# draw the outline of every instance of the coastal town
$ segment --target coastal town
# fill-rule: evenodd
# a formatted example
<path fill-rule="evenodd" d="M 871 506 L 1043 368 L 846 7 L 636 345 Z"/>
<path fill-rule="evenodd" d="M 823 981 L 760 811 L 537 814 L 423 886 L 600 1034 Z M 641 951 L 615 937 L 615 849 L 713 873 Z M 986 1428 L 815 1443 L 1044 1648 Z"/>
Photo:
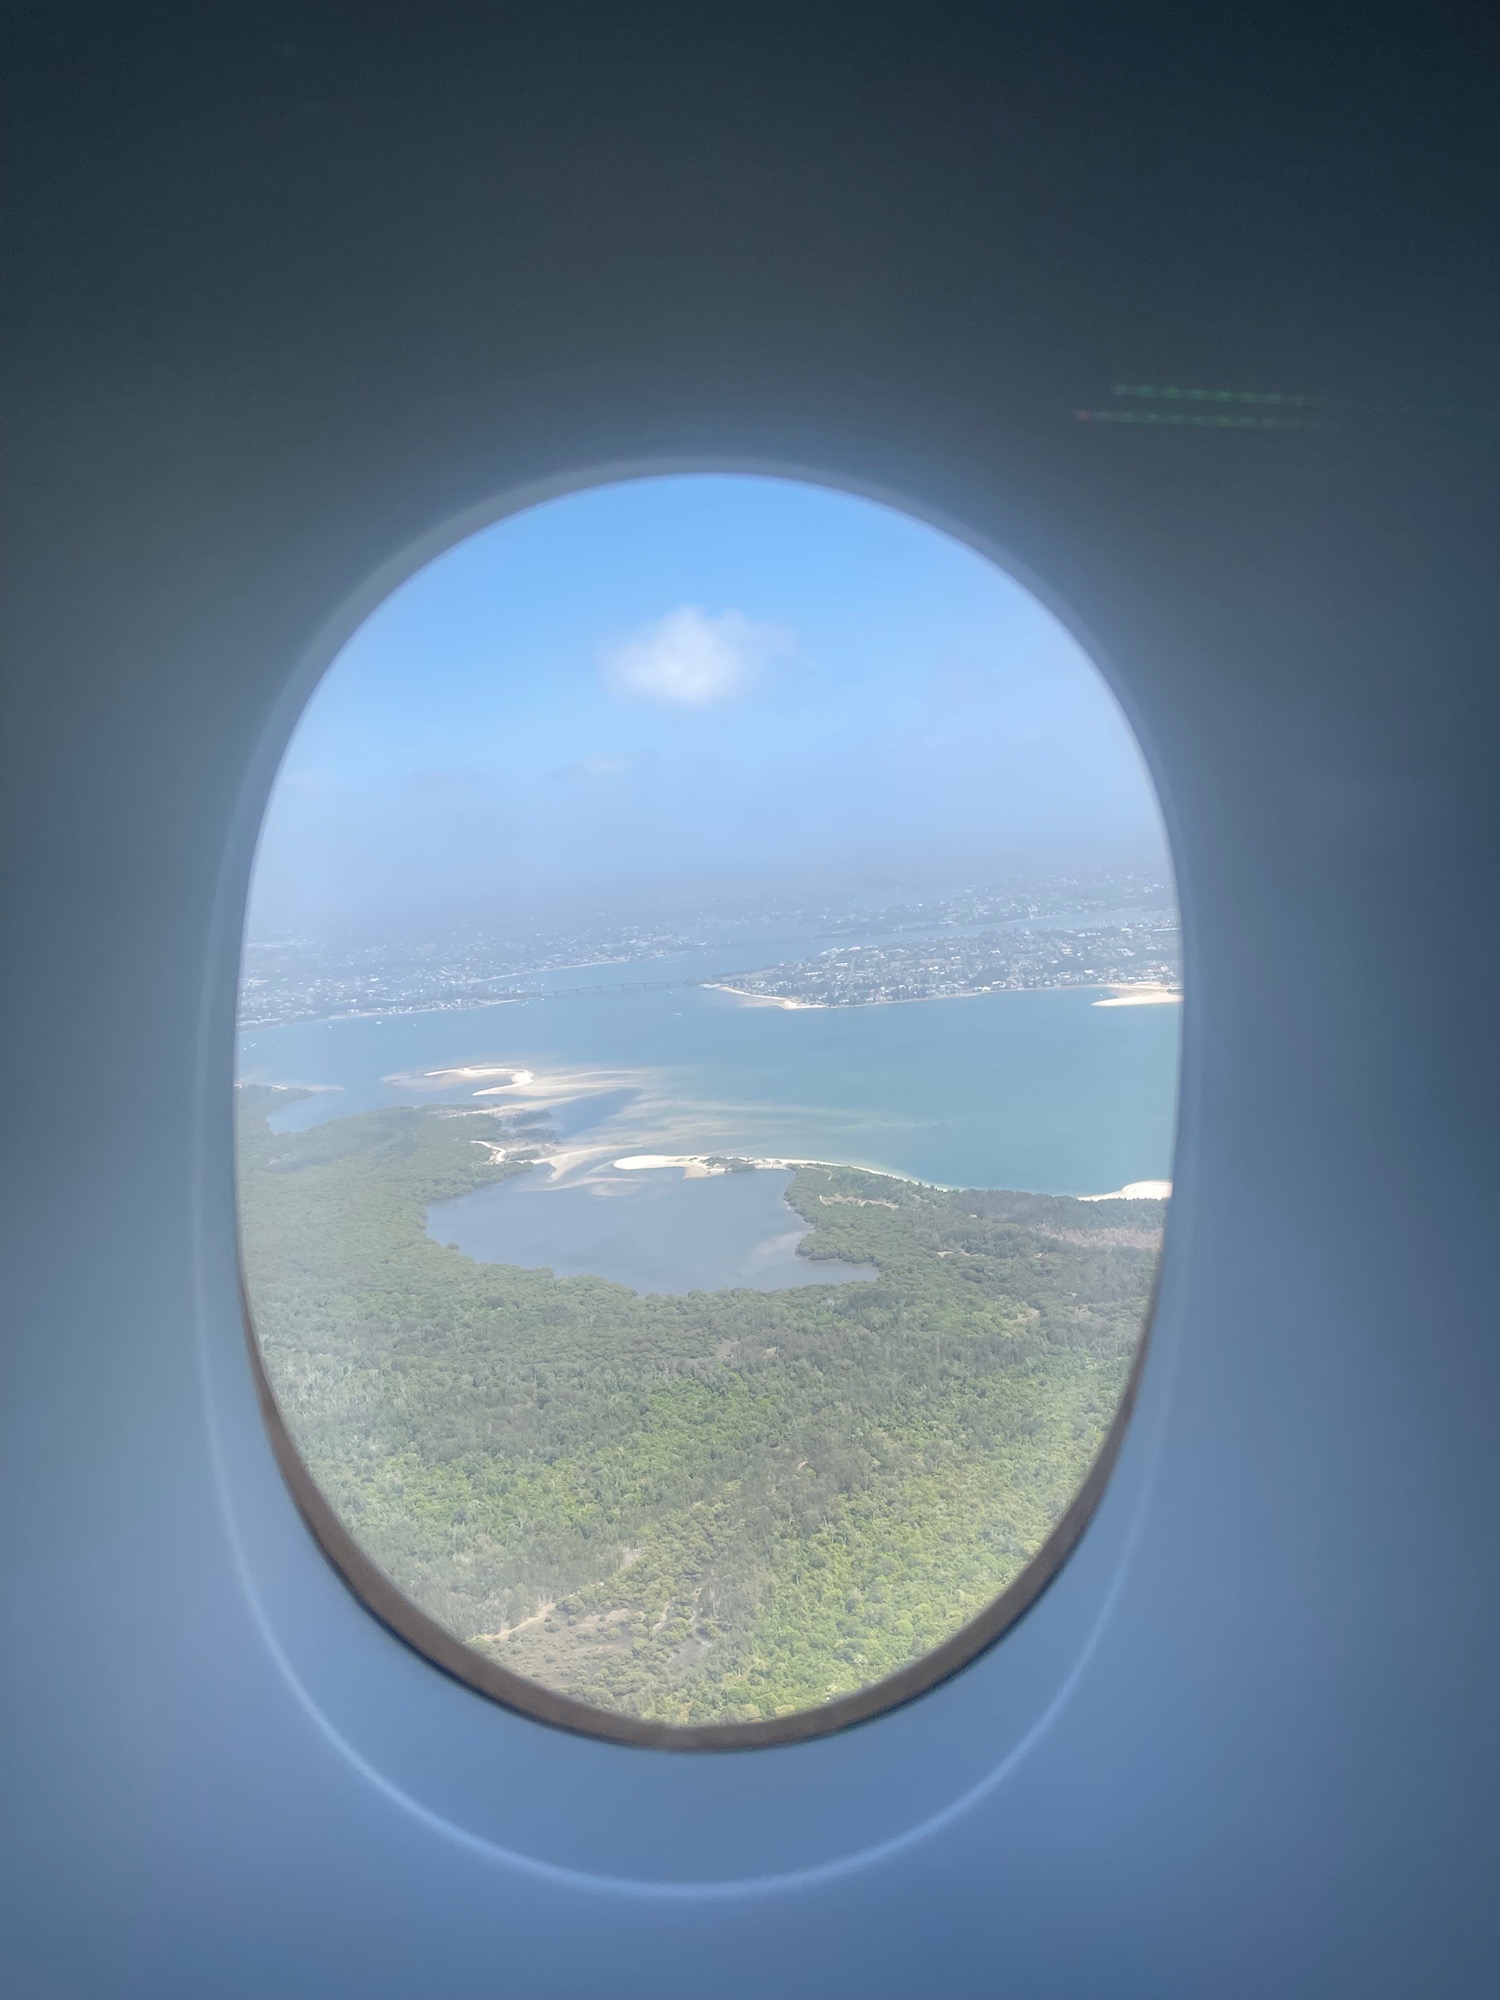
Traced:
<path fill-rule="evenodd" d="M 320 932 L 246 940 L 242 967 L 239 1025 L 246 1029 L 358 1015 L 454 1011 L 542 997 L 609 980 L 714 987 L 771 1005 L 844 1006 L 1064 985 L 1113 984 L 1174 989 L 1180 982 L 1180 952 L 1171 885 L 1156 877 L 1113 870 L 1061 873 L 879 903 L 824 895 L 738 895 L 651 905 L 631 915 L 617 909 L 585 910 L 544 922 L 522 919 L 459 926 L 424 937 L 362 937 Z M 757 940 L 774 940 L 775 962 L 757 962 Z M 721 962 L 687 968 L 671 961 L 716 954 Z M 806 942 L 806 953 L 789 958 L 785 947 Z"/>
<path fill-rule="evenodd" d="M 736 976 L 722 988 L 750 999 L 792 1006 L 854 1006 L 1072 986 L 1109 986 L 1123 993 L 1172 999 L 1180 990 L 1180 940 L 1176 922 L 1165 917 L 1137 923 L 1083 928 L 1020 929 L 830 949 L 806 959 Z"/>
<path fill-rule="evenodd" d="M 240 993 L 240 1026 L 248 1028 L 377 1013 L 387 1015 L 467 1009 L 540 996 L 546 976 L 561 967 L 604 967 L 645 961 L 690 948 L 693 940 L 648 924 L 624 927 L 588 924 L 502 937 L 482 928 L 463 928 L 434 938 L 357 940 L 309 935 L 246 941 Z"/>

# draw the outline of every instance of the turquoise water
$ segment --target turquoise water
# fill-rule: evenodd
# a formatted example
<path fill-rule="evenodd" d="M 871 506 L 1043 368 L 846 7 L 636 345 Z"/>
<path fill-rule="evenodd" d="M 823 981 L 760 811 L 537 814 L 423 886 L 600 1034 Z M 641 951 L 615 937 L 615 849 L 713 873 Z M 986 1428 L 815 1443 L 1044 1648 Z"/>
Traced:
<path fill-rule="evenodd" d="M 1135 1180 L 1171 1178 L 1180 1007 L 1097 1008 L 1091 990 L 1070 989 L 844 1009 L 794 1010 L 743 1005 L 730 995 L 689 987 L 646 993 L 606 993 L 441 1013 L 354 1018 L 252 1030 L 241 1039 L 241 1074 L 249 1080 L 319 1086 L 319 1094 L 279 1116 L 284 1130 L 391 1103 L 474 1102 L 472 1080 L 443 1078 L 419 1088 L 393 1079 L 461 1065 L 516 1065 L 532 1070 L 551 1096 L 543 1108 L 563 1134 L 627 1152 L 720 1152 L 837 1161 L 941 1183 L 1060 1193 L 1101 1193 Z M 657 963 L 598 969 L 598 979 L 672 976 Z"/>
<path fill-rule="evenodd" d="M 542 1171 L 435 1205 L 428 1213 L 428 1234 L 479 1261 L 551 1269 L 558 1277 L 591 1274 L 629 1285 L 636 1291 L 678 1293 L 744 1287 L 767 1290 L 877 1278 L 876 1267 L 835 1260 L 812 1261 L 795 1253 L 809 1226 L 783 1200 L 791 1173 L 773 1168 L 685 1180 L 681 1168 L 605 1172 L 581 1182 L 553 1189 Z"/>

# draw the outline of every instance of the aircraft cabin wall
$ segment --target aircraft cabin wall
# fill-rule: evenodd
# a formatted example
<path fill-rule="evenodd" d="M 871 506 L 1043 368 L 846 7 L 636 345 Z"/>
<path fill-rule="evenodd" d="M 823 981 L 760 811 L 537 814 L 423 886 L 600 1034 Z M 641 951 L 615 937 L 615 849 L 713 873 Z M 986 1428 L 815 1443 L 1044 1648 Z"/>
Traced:
<path fill-rule="evenodd" d="M 20 2000 L 660 1995 L 1459 1996 L 1494 1990 L 1497 1754 L 1494 919 L 1497 822 L 1495 44 L 1478 11 L 1253 10 L 1222 26 L 1170 10 L 419 7 L 26 8 L 10 20 L 12 271 L 3 807 L 5 1860 L 4 1986 Z M 238 949 L 251 852 L 277 759 L 315 676 L 366 609 L 462 525 L 603 467 L 796 468 L 901 502 L 1014 562 L 1094 647 L 1147 751 L 1179 868 L 1188 983 L 1174 1197 L 1153 1340 L 1119 1464 L 1076 1554 L 1020 1625 L 950 1681 L 858 1729 L 776 1749 L 681 1755 L 583 1739 L 490 1704 L 401 1645 L 323 1562 L 281 1481 L 255 1402 L 238 1292 L 230 1102 Z M 1121 383 L 1192 384 L 1333 398 L 1306 429 L 1076 422 Z"/>

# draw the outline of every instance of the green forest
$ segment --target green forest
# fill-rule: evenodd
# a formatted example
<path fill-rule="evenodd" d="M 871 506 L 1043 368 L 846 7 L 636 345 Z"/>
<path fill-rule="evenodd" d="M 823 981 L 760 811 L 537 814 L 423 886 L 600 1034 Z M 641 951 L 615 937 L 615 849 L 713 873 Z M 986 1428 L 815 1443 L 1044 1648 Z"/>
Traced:
<path fill-rule="evenodd" d="M 681 1724 L 778 1716 L 865 1685 L 931 1649 L 1006 1587 L 1043 1543 L 1085 1474 L 1118 1403 L 1148 1307 L 1165 1205 L 936 1188 L 858 1170 L 805 1167 L 794 1172 L 786 1199 L 811 1226 L 804 1254 L 876 1264 L 876 1282 L 643 1296 L 611 1281 L 478 1263 L 425 1235 L 427 1205 L 524 1171 L 546 1127 L 443 1107 L 375 1111 L 278 1137 L 265 1118 L 302 1093 L 243 1085 L 238 1093 L 242 1234 L 254 1324 L 279 1403 L 308 1466 L 356 1539 L 405 1594 L 465 1642 L 521 1673 L 610 1710 Z"/>

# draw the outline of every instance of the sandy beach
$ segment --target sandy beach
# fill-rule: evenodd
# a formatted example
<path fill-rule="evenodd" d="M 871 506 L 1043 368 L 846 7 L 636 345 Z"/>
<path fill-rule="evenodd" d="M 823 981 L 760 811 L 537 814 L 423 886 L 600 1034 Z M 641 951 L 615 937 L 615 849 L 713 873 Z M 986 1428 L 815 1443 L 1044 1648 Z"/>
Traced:
<path fill-rule="evenodd" d="M 642 1089 L 642 1098 L 623 1121 L 606 1120 L 614 1129 L 583 1133 L 575 1140 L 536 1147 L 535 1168 L 556 1188 L 594 1181 L 600 1194 L 608 1193 L 612 1174 L 676 1170 L 688 1180 L 723 1175 L 740 1166 L 793 1172 L 804 1167 L 835 1169 L 845 1167 L 919 1185 L 943 1186 L 867 1163 L 713 1151 L 675 1152 L 618 1152 L 621 1143 L 639 1132 L 638 1143 L 682 1123 L 680 1107 L 669 1106 Z M 492 1063 L 475 1064 L 388 1078 L 391 1083 L 417 1090 L 436 1090 L 454 1082 L 472 1083 L 480 1077 L 501 1076 L 509 1080 L 470 1091 L 474 1100 L 501 1099 L 505 1102 L 474 1103 L 472 1116 L 503 1116 L 520 1102 L 539 1110 L 627 1084 L 641 1090 L 647 1079 L 639 1073 L 566 1069 L 544 1073 Z M 1167 1199 L 1171 1193 L 1170 1181 L 1151 1180 L 1129 1183 L 1120 1189 L 1074 1198 L 1085 1201 Z M 515 1149 L 515 1141 L 476 1140 L 498 1161 Z M 521 1145 L 531 1151 L 531 1142 L 521 1135 Z"/>
<path fill-rule="evenodd" d="M 1093 1202 L 1116 1200 L 1165 1200 L 1171 1197 L 1173 1183 L 1168 1180 L 1148 1180 L 1126 1184 L 1122 1188 L 1107 1193 L 1075 1197 L 1080 1201 Z"/>
<path fill-rule="evenodd" d="M 704 982 L 705 990 L 718 991 L 731 995 L 745 1005 L 778 1008 L 785 1010 L 809 1010 L 822 1007 L 825 1003 L 800 1000 L 792 998 L 751 992 L 720 982 Z"/>
<path fill-rule="evenodd" d="M 930 1001 L 993 997 L 997 994 L 1065 990 L 1088 991 L 1088 986 L 1065 983 L 1059 986 L 1010 988 L 979 987 L 960 992 L 890 998 L 883 997 L 838 1004 L 852 1007 L 926 1004 Z M 1104 988 L 1108 996 L 1092 1003 L 1095 1007 L 1108 1008 L 1181 1003 L 1182 995 L 1179 989 L 1145 983 L 1138 985 L 1115 985 Z M 705 982 L 707 989 L 730 994 L 743 1005 L 779 1008 L 785 1010 L 833 1010 L 834 1003 L 750 992 L 728 984 Z"/>
<path fill-rule="evenodd" d="M 1143 984 L 1138 986 L 1113 986 L 1108 989 L 1111 996 L 1091 1003 L 1096 1007 L 1107 1008 L 1181 1003 L 1182 996 L 1181 990 L 1164 986 Z"/>
<path fill-rule="evenodd" d="M 686 1179 L 733 1172 L 738 1167 L 768 1168 L 794 1171 L 800 1167 L 832 1166 L 837 1163 L 748 1156 L 678 1155 L 643 1153 L 614 1159 L 610 1164 L 617 1170 L 631 1171 L 682 1168 Z"/>
<path fill-rule="evenodd" d="M 608 1164 L 621 1171 L 646 1171 L 673 1168 L 682 1169 L 687 1179 L 735 1171 L 733 1166 L 712 1155 L 675 1155 L 643 1153 L 616 1158 Z M 1080 1201 L 1095 1202 L 1114 1200 L 1167 1200 L 1172 1194 L 1171 1180 L 1143 1180 L 1106 1193 L 1071 1197 Z M 745 1162 L 757 1168 L 773 1168 L 793 1171 L 805 1167 L 837 1168 L 842 1164 L 835 1162 L 756 1157 Z M 889 1169 L 864 1167 L 857 1170 L 917 1185 L 940 1185 L 917 1181 L 913 1176 L 892 1173 Z"/>

